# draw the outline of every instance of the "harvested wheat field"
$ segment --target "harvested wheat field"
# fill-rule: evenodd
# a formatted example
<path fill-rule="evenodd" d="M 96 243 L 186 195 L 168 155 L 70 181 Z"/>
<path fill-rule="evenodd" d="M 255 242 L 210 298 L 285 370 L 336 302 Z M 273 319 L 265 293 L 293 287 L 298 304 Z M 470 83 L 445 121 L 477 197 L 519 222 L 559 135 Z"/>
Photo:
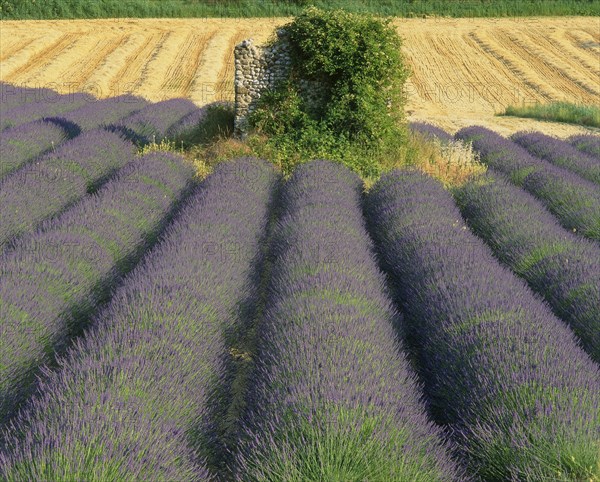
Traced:
<path fill-rule="evenodd" d="M 430 121 L 451 132 L 468 125 L 479 124 L 505 134 L 529 128 L 564 137 L 585 130 L 579 127 L 549 122 L 493 116 L 507 105 L 561 100 L 589 104 L 600 104 L 600 18 L 578 17 L 557 18 L 483 19 L 397 19 L 396 24 L 404 40 L 404 52 L 413 73 L 407 85 L 409 119 Z M 259 43 L 265 41 L 278 25 L 288 21 L 284 18 L 272 19 L 153 19 L 77 20 L 49 21 L 1 21 L 0 56 L 0 80 L 25 86 L 49 86 L 61 92 L 85 90 L 99 97 L 110 97 L 125 92 L 132 92 L 153 101 L 176 97 L 186 97 L 201 105 L 220 99 L 231 100 L 233 96 L 233 48 L 236 43 L 250 37 Z"/>

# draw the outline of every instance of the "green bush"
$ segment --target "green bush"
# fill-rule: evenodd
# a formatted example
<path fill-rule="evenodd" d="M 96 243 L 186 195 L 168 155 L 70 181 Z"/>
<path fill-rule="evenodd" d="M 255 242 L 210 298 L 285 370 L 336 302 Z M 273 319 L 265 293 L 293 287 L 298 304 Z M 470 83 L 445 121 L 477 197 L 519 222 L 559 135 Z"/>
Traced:
<path fill-rule="evenodd" d="M 5 16 L 12 14 L 14 11 L 14 7 L 13 0 L 0 0 L 0 15 Z"/>
<path fill-rule="evenodd" d="M 390 20 L 369 15 L 349 13 L 341 10 L 328 11 L 310 7 L 284 27 L 290 44 L 292 65 L 289 79 L 263 95 L 248 120 L 254 132 L 267 137 L 267 142 L 279 154 L 284 172 L 288 172 L 296 163 L 315 158 L 326 158 L 345 163 L 365 177 L 376 177 L 387 164 L 393 165 L 395 153 L 406 138 L 404 111 L 403 86 L 408 74 L 401 52 L 401 40 Z M 319 81 L 323 88 L 321 102 L 315 106 L 308 99 L 301 86 L 303 81 Z"/>

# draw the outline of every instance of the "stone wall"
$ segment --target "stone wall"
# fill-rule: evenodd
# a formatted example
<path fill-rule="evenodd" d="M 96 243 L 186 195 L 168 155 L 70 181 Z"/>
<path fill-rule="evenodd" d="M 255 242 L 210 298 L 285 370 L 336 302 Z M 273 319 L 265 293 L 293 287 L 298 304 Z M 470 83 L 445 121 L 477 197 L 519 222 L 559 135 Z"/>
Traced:
<path fill-rule="evenodd" d="M 255 107 L 258 100 L 264 91 L 275 87 L 278 82 L 284 80 L 290 75 L 291 67 L 290 46 L 285 29 L 278 29 L 276 42 L 266 46 L 256 46 L 251 39 L 245 40 L 236 46 L 234 51 L 235 65 L 235 111 L 234 132 L 236 136 L 243 138 L 247 131 L 247 116 Z M 309 109 L 315 108 L 322 104 L 326 90 L 323 84 L 318 81 L 299 78 L 299 92 Z"/>
<path fill-rule="evenodd" d="M 289 75 L 291 64 L 288 41 L 285 31 L 281 29 L 277 33 L 277 41 L 267 46 L 256 46 L 251 39 L 245 40 L 236 46 L 234 51 L 235 65 L 235 112 L 234 131 L 237 136 L 243 137 L 247 130 L 247 116 L 255 107 L 257 101 L 265 90 L 274 88 L 278 82 L 285 79 Z"/>

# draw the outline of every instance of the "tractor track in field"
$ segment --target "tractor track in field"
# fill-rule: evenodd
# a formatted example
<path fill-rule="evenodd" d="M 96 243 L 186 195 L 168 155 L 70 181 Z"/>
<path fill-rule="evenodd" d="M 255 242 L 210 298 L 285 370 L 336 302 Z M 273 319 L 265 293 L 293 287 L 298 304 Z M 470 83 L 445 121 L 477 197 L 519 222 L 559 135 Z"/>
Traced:
<path fill-rule="evenodd" d="M 234 57 L 233 53 L 235 46 L 243 40 L 251 36 L 253 32 L 246 30 L 242 30 L 235 33 L 231 38 L 223 55 L 222 61 L 222 65 L 218 73 L 216 89 L 216 100 L 229 100 L 234 98 L 234 88 L 233 81 L 235 72 L 234 63 Z"/>
<path fill-rule="evenodd" d="M 55 68 L 60 69 L 64 61 L 63 58 L 68 57 L 71 52 L 76 46 L 80 36 L 76 34 L 67 34 L 61 40 L 51 48 L 40 53 L 33 62 L 31 61 L 20 70 L 12 74 L 23 77 L 23 83 L 26 84 L 28 83 L 41 84 L 39 75 L 41 71 L 47 70 Z"/>
<path fill-rule="evenodd" d="M 582 28 L 582 32 L 583 30 L 585 32 L 595 40 L 595 42 L 600 43 L 600 33 L 596 27 L 596 29 Z"/>
<path fill-rule="evenodd" d="M 158 42 L 152 46 L 152 50 L 148 56 L 146 61 L 139 71 L 139 76 L 137 77 L 132 85 L 132 91 L 136 93 L 141 93 L 146 81 L 150 75 L 150 67 L 157 57 L 165 44 L 173 34 L 167 31 L 168 32 L 161 32 Z"/>
<path fill-rule="evenodd" d="M 567 87 L 571 89 L 579 88 L 573 91 L 573 93 L 580 95 L 582 102 L 590 103 L 596 101 L 600 93 L 596 87 L 581 79 L 582 73 L 574 71 L 570 66 L 570 59 L 564 58 L 559 61 L 560 65 L 553 60 L 546 49 L 543 50 L 540 48 L 543 43 L 544 35 L 540 35 L 536 37 L 536 41 L 540 44 L 536 46 L 524 36 L 517 38 L 508 36 L 510 39 L 524 54 L 528 60 L 537 59 L 536 69 L 543 69 L 540 71 L 546 75 L 554 74 L 552 80 L 560 86 L 567 88 L 566 84 L 571 84 Z M 581 78 L 576 78 L 577 74 Z"/>
<path fill-rule="evenodd" d="M 135 87 L 138 83 L 144 68 L 158 48 L 157 44 L 160 44 L 166 34 L 158 32 L 153 32 L 145 35 L 141 44 L 134 48 L 132 52 L 127 55 L 121 57 L 117 66 L 116 72 L 113 73 L 109 82 L 109 90 L 113 92 L 134 91 Z"/>
<path fill-rule="evenodd" d="M 85 59 L 81 59 L 64 72 L 64 78 L 68 78 L 72 84 L 83 86 L 98 68 L 106 59 L 112 53 L 122 44 L 127 41 L 127 35 L 119 35 L 110 38 L 99 40 L 89 53 L 89 56 Z"/>
<path fill-rule="evenodd" d="M 515 78 L 528 87 L 529 90 L 534 92 L 546 102 L 550 102 L 556 100 L 555 95 L 545 89 L 539 79 L 533 78 L 512 59 L 508 57 L 502 48 L 499 48 L 491 43 L 488 38 L 474 32 L 470 32 L 469 37 L 480 46 L 481 50 L 495 59 L 511 72 Z"/>
<path fill-rule="evenodd" d="M 180 95 L 187 98 L 195 79 L 201 57 L 209 41 L 215 36 L 215 31 L 208 34 L 199 34 L 191 32 L 187 37 L 185 41 L 185 47 L 180 49 L 165 73 L 165 79 L 161 87 L 162 90 L 169 92 L 174 92 L 176 96 Z"/>
<path fill-rule="evenodd" d="M 26 84 L 28 75 L 37 70 L 43 70 L 49 64 L 59 55 L 74 44 L 78 36 L 77 34 L 67 33 L 60 36 L 58 40 L 46 47 L 29 58 L 27 62 L 23 64 L 6 76 L 3 80 L 13 82 Z"/>
<path fill-rule="evenodd" d="M 464 94 L 458 100 L 471 103 L 478 102 L 490 106 L 504 104 L 506 97 L 510 95 L 510 82 L 508 88 L 502 81 L 502 77 L 497 70 L 486 69 L 476 68 L 470 60 L 475 54 L 471 49 L 479 50 L 473 42 L 468 42 L 463 38 L 454 36 L 443 38 L 443 42 L 438 42 L 436 37 L 430 36 L 427 40 L 430 49 L 436 52 L 440 61 L 440 70 L 447 56 L 451 56 L 451 63 L 454 67 L 450 72 L 453 80 Z"/>
<path fill-rule="evenodd" d="M 568 74 L 574 78 L 580 77 L 580 82 L 589 81 L 595 86 L 590 89 L 595 92 L 594 96 L 599 94 L 597 84 L 598 84 L 600 72 L 600 63 L 594 67 L 588 64 L 585 59 L 578 56 L 576 51 L 568 44 L 562 44 L 548 35 L 535 35 L 530 32 L 526 32 L 522 40 L 532 52 L 539 51 L 544 58 L 556 65 L 560 64 L 566 71 L 568 68 Z M 569 51 L 569 55 L 564 55 L 566 49 Z M 581 68 L 582 64 L 584 68 Z"/>
<path fill-rule="evenodd" d="M 199 59 L 196 81 L 190 90 L 190 98 L 197 103 L 205 104 L 217 100 L 216 93 L 218 90 L 218 74 L 223 68 L 223 60 L 224 52 L 230 42 L 231 31 L 219 31 L 207 42 L 206 48 Z"/>
<path fill-rule="evenodd" d="M 504 62 L 494 55 L 485 55 L 485 47 L 478 43 L 470 34 L 463 34 L 462 39 L 464 46 L 462 49 L 458 47 L 459 51 L 462 51 L 463 60 L 468 66 L 474 56 L 479 56 L 479 67 L 486 67 L 484 68 L 472 69 L 482 76 L 483 81 L 488 87 L 486 92 L 493 97 L 494 104 L 504 106 L 510 103 L 519 102 L 519 98 L 526 97 L 538 97 L 543 100 L 538 91 L 533 88 L 523 76 L 515 77 L 515 70 L 513 70 Z"/>
<path fill-rule="evenodd" d="M 560 58 L 560 54 L 566 52 L 573 63 L 582 66 L 595 77 L 597 82 L 600 78 L 600 57 L 597 55 L 591 55 L 583 49 L 577 47 L 577 41 L 567 34 L 565 35 L 554 38 L 556 37 L 546 36 L 545 41 L 552 45 L 557 53 L 557 57 Z"/>
<path fill-rule="evenodd" d="M 588 55 L 596 61 L 597 61 L 600 55 L 600 43 L 589 40 L 589 35 L 587 39 L 585 33 L 573 31 L 571 32 L 565 32 L 564 34 L 566 38 L 570 39 L 573 43 L 579 50 L 582 54 Z"/>
<path fill-rule="evenodd" d="M 29 37 L 25 34 L 17 35 L 21 42 L 28 38 L 32 40 L 28 45 L 17 50 L 13 50 L 11 55 L 5 54 L 5 49 L 11 49 L 11 44 L 7 47 L 4 43 L 0 43 L 0 54 L 3 58 L 0 62 L 0 76 L 2 81 L 8 81 L 8 77 L 16 70 L 28 64 L 30 60 L 46 49 L 49 44 L 59 40 L 63 33 L 55 31 L 49 31 L 42 34 L 31 32 Z M 13 80 L 12 83 L 17 83 L 17 80 Z"/>
<path fill-rule="evenodd" d="M 216 32 L 207 42 L 206 47 L 199 60 L 196 81 L 190 90 L 190 98 L 197 103 L 205 104 L 221 100 L 233 101 L 233 49 L 235 44 L 252 34 L 248 29 L 237 30 L 230 28 Z M 230 79 L 226 76 L 230 73 Z M 227 85 L 231 84 L 230 90 Z M 226 65 L 231 62 L 231 66 Z M 227 71 L 229 66 L 231 70 Z"/>
<path fill-rule="evenodd" d="M 38 39 L 36 38 L 28 38 L 16 41 L 8 46 L 4 45 L 0 54 L 0 62 L 2 62 L 9 58 L 13 57 L 17 53 L 22 50 L 28 47 Z"/>

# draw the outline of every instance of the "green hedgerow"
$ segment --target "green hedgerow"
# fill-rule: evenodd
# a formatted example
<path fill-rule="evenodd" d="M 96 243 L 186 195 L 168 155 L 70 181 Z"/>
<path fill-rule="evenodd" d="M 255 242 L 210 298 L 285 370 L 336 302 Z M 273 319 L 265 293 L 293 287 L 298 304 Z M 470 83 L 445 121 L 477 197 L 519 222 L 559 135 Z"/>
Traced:
<path fill-rule="evenodd" d="M 295 163 L 318 157 L 343 162 L 365 177 L 377 176 L 387 165 L 392 166 L 394 154 L 406 138 L 406 126 L 404 122 L 404 108 L 403 87 L 409 73 L 401 53 L 401 39 L 389 19 L 337 10 L 328 11 L 310 7 L 284 27 L 290 44 L 292 65 L 288 79 L 263 95 L 249 118 L 249 122 L 255 133 L 266 135 L 267 141 L 281 157 L 281 165 L 286 173 Z M 307 99 L 302 87 L 302 81 L 317 82 L 322 88 L 321 101 L 316 105 Z"/>

